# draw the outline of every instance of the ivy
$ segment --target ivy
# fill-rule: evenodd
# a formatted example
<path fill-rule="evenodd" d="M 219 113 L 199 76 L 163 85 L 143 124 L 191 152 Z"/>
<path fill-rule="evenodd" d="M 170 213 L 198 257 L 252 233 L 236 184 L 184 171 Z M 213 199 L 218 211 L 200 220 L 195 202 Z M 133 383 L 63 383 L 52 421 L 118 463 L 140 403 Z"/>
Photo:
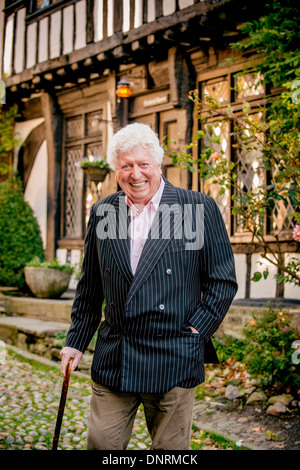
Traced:
<path fill-rule="evenodd" d="M 200 156 L 191 162 L 189 154 L 188 166 L 196 168 L 203 180 L 212 178 L 212 182 L 218 184 L 222 195 L 229 188 L 232 194 L 230 207 L 232 215 L 238 217 L 244 228 L 251 236 L 251 242 L 259 248 L 266 260 L 278 268 L 278 282 L 290 282 L 300 287 L 300 261 L 294 257 L 285 266 L 280 240 L 280 233 L 275 231 L 267 236 L 268 227 L 272 227 L 272 212 L 278 200 L 284 208 L 291 207 L 287 215 L 297 229 L 300 225 L 300 63 L 300 21 L 300 6 L 297 0 L 276 0 L 267 5 L 267 13 L 259 19 L 245 24 L 243 28 L 246 38 L 231 45 L 232 49 L 242 54 L 251 54 L 253 58 L 241 73 L 253 73 L 272 89 L 278 91 L 268 97 L 268 101 L 252 115 L 249 103 L 244 103 L 240 114 L 236 114 L 231 106 L 226 107 L 208 95 L 204 96 L 204 101 L 200 100 L 198 90 L 190 91 L 189 98 L 193 101 L 195 114 L 206 131 L 206 135 L 199 133 L 193 140 L 194 145 L 202 144 Z M 245 156 L 250 152 L 256 152 L 257 172 L 268 172 L 269 181 L 261 182 L 247 191 L 239 183 L 237 176 L 236 163 L 228 161 L 223 151 L 214 152 L 215 143 L 219 143 L 219 129 L 227 122 L 232 130 L 231 136 L 235 150 L 242 152 Z M 180 166 L 187 161 L 184 151 L 180 153 L 180 159 L 174 151 L 171 158 Z M 253 282 L 268 277 L 268 269 L 263 273 L 254 273 Z M 293 240 L 300 242 L 298 231 Z"/>

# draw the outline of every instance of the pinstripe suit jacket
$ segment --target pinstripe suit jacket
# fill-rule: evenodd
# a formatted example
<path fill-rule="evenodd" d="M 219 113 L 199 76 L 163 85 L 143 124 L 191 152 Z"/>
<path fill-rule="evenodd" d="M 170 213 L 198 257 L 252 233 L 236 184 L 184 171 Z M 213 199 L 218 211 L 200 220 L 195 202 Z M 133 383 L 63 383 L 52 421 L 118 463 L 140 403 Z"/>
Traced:
<path fill-rule="evenodd" d="M 176 188 L 166 180 L 160 206 L 181 209 L 185 217 L 169 217 L 170 225 L 164 223 L 161 211 L 156 214 L 152 228 L 143 250 L 136 272 L 133 277 L 130 265 L 130 241 L 127 235 L 127 209 L 124 192 L 120 191 L 96 203 L 92 208 L 85 241 L 85 252 L 81 278 L 78 284 L 72 311 L 72 322 L 67 336 L 66 345 L 84 352 L 99 325 L 103 301 L 105 298 L 105 317 L 99 327 L 92 367 L 92 380 L 116 390 L 131 392 L 162 393 L 177 385 L 188 388 L 196 386 L 204 380 L 204 362 L 215 362 L 216 356 L 210 338 L 220 325 L 236 293 L 237 288 L 233 255 L 224 223 L 218 208 L 213 199 L 200 193 Z M 199 233 L 196 215 L 197 208 L 202 207 L 201 220 L 204 236 L 198 249 L 186 249 L 192 237 L 186 229 L 188 219 L 195 233 Z M 154 226 L 165 229 L 164 233 L 153 235 Z M 192 333 L 189 324 L 198 329 L 199 335 Z"/>

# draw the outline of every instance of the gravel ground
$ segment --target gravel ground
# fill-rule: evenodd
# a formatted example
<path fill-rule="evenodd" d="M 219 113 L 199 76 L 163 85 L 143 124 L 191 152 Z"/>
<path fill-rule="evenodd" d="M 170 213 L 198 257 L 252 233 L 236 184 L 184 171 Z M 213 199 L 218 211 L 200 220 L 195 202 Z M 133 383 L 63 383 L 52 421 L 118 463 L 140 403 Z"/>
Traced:
<path fill-rule="evenodd" d="M 62 377 L 58 370 L 40 365 L 36 366 L 10 354 L 6 359 L 6 364 L 0 364 L 0 450 L 48 450 L 52 449 L 52 444 L 62 386 Z M 81 379 L 72 374 L 70 380 L 68 393 L 58 446 L 62 450 L 86 450 L 86 439 L 90 397 L 91 395 L 90 386 L 91 382 L 87 379 Z M 143 418 L 143 413 L 139 409 L 132 438 L 128 448 L 133 450 L 149 448 L 150 440 Z"/>
<path fill-rule="evenodd" d="M 50 367 L 7 351 L 4 363 L 0 361 L 0 450 L 51 450 L 62 387 L 62 377 L 57 367 Z M 236 409 L 231 405 L 217 407 L 215 403 L 197 400 L 195 404 L 194 423 L 191 444 L 191 450 L 243 450 L 243 446 L 237 441 L 244 441 L 246 445 L 251 443 L 250 448 L 262 447 L 270 450 L 299 448 L 299 418 L 281 420 L 273 417 L 266 417 L 263 413 L 257 425 L 258 416 L 256 408 Z M 91 379 L 83 378 L 77 373 L 71 373 L 68 393 L 58 446 L 58 450 L 85 450 L 91 391 Z M 128 450 L 149 450 L 151 443 L 142 409 L 140 407 L 135 421 L 131 440 L 128 446 Z M 266 431 L 271 430 L 284 439 L 279 442 L 270 442 L 266 435 Z M 228 431 L 228 426 L 237 436 L 231 435 L 229 441 L 219 437 L 225 434 L 217 431 Z M 210 432 L 212 428 L 220 435 L 215 435 Z"/>

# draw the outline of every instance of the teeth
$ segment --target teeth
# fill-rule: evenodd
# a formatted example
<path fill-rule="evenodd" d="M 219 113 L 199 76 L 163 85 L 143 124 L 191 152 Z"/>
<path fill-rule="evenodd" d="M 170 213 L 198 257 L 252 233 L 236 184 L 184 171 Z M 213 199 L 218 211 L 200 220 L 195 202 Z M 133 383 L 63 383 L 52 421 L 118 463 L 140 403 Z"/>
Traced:
<path fill-rule="evenodd" d="M 139 188 L 145 186 L 146 182 L 143 182 L 139 183 L 134 183 L 136 184 L 132 183 L 131 184 L 132 186 L 136 188 Z"/>

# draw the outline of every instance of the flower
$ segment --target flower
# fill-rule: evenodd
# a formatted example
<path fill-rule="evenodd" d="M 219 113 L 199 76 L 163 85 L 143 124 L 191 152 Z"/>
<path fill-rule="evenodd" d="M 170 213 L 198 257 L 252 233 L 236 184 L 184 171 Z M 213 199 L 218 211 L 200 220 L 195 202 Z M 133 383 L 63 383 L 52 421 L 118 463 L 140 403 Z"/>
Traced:
<path fill-rule="evenodd" d="M 109 170 L 109 165 L 106 161 L 106 160 L 99 157 L 90 155 L 89 157 L 85 157 L 79 162 L 75 162 L 74 165 L 79 168 L 100 168 L 104 169 Z"/>
<path fill-rule="evenodd" d="M 217 152 L 215 152 L 211 155 L 211 159 L 215 161 L 216 160 L 221 156 L 221 154 Z"/>
<path fill-rule="evenodd" d="M 300 225 L 296 225 L 293 231 L 293 237 L 295 241 L 300 242 Z"/>

